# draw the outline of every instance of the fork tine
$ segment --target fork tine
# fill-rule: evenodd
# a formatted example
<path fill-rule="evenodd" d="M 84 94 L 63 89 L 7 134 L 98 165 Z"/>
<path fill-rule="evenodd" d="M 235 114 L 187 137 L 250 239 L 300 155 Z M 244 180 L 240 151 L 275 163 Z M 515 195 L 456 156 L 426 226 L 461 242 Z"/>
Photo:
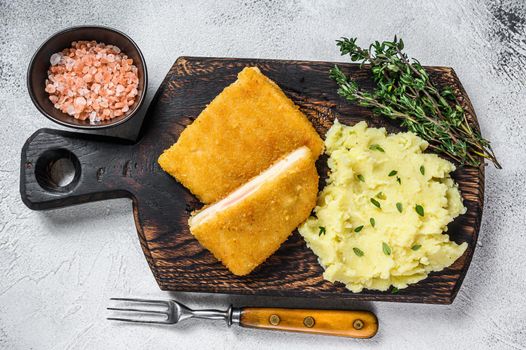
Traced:
<path fill-rule="evenodd" d="M 110 317 L 106 319 L 108 320 L 117 321 L 127 322 L 138 323 L 161 324 L 170 324 L 169 322 L 165 321 L 159 321 L 143 320 L 139 320 L 123 318 L 118 318 Z"/>
<path fill-rule="evenodd" d="M 121 311 L 126 312 L 131 312 L 148 313 L 157 314 L 168 315 L 168 313 L 164 311 L 152 310 L 137 309 L 129 308 L 123 308 L 107 307 L 107 310 Z"/>
<path fill-rule="evenodd" d="M 140 303 L 159 304 L 169 306 L 169 302 L 165 300 L 156 300 L 146 299 L 126 298 L 110 298 L 110 300 L 119 301 L 124 301 Z"/>

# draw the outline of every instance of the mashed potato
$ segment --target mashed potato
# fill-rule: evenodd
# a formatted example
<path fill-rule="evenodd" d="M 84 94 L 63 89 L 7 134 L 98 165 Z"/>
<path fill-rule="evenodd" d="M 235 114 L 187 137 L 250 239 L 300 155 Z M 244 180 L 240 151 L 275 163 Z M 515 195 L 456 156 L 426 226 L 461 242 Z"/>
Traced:
<path fill-rule="evenodd" d="M 328 164 L 331 171 L 326 186 L 320 194 L 315 211 L 316 217 L 311 217 L 298 229 L 325 269 L 324 278 L 332 282 L 341 281 L 353 292 L 360 292 L 363 288 L 379 290 L 386 290 L 392 285 L 400 289 L 426 278 L 429 272 L 441 270 L 450 265 L 463 254 L 467 247 L 466 242 L 459 245 L 450 241 L 448 235 L 443 234 L 450 222 L 465 211 L 459 191 L 449 174 L 455 169 L 454 165 L 434 154 L 421 153 L 428 147 L 428 143 L 411 132 L 387 135 L 385 129 L 368 128 L 366 122 L 361 122 L 352 127 L 345 126 L 336 121 L 325 137 L 326 153 L 330 156 Z"/>

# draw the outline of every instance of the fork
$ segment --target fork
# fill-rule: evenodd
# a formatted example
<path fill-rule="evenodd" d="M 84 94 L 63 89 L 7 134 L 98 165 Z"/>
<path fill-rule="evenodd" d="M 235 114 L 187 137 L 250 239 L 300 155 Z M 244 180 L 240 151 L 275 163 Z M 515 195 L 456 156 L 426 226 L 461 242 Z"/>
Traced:
<path fill-rule="evenodd" d="M 358 338 L 369 338 L 374 336 L 378 329 L 378 322 L 376 317 L 372 312 L 366 311 L 336 310 L 279 308 L 263 308 L 253 307 L 235 308 L 231 306 L 226 310 L 203 309 L 194 311 L 176 300 L 158 300 L 131 298 L 109 298 L 113 301 L 135 305 L 135 307 L 107 307 L 108 310 L 137 316 L 132 318 L 116 317 L 108 317 L 109 320 L 128 322 L 169 325 L 178 323 L 187 319 L 194 318 L 213 320 L 223 320 L 230 326 L 235 323 L 243 327 L 288 331 Z M 147 317 L 139 317 L 140 314 Z"/>

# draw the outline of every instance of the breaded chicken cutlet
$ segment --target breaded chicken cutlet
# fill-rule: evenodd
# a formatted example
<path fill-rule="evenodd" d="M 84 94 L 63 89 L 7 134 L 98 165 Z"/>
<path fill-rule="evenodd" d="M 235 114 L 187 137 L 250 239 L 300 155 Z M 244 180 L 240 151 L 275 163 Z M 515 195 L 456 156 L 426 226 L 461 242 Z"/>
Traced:
<path fill-rule="evenodd" d="M 206 207 L 189 219 L 190 231 L 202 245 L 206 248 L 233 273 L 240 276 L 248 274 L 276 251 L 298 225 L 305 221 L 316 204 L 318 185 L 318 176 L 312 154 L 308 147 L 303 146 L 288 154 L 262 173 L 240 187 L 218 202 Z"/>
<path fill-rule="evenodd" d="M 250 179 L 269 167 L 274 162 L 284 155 L 301 146 L 309 147 L 315 160 L 323 151 L 323 141 L 305 116 L 275 83 L 262 74 L 257 67 L 247 67 L 240 72 L 236 81 L 221 92 L 200 114 L 197 119 L 182 132 L 177 142 L 160 156 L 158 162 L 164 170 L 173 176 L 204 203 L 212 203 L 222 198 Z"/>

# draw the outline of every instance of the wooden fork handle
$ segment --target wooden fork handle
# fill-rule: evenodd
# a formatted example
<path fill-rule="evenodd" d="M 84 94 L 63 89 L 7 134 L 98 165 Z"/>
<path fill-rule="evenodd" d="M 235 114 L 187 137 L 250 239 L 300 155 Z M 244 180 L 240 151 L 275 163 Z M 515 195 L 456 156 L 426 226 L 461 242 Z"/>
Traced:
<path fill-rule="evenodd" d="M 378 327 L 378 322 L 376 317 L 372 312 L 364 311 L 327 310 L 305 309 L 269 308 L 242 308 L 240 314 L 240 325 L 245 327 L 297 332 L 338 336 L 357 338 L 368 338 L 372 337 L 377 333 Z"/>

